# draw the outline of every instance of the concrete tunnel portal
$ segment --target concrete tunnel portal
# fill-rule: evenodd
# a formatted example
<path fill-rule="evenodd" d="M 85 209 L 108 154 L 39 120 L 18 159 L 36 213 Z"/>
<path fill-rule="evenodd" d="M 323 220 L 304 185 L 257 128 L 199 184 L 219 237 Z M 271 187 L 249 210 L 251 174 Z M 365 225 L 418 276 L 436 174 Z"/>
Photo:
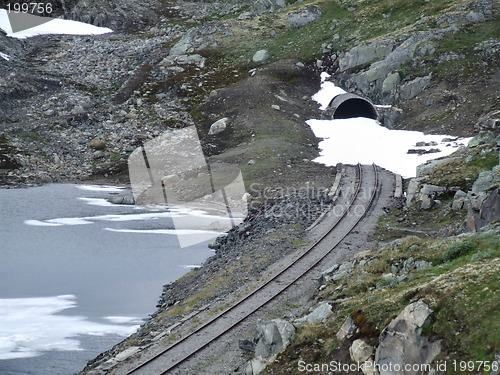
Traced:
<path fill-rule="evenodd" d="M 376 120 L 378 117 L 378 112 L 372 103 L 368 100 L 354 94 L 348 93 L 340 94 L 333 98 L 328 107 L 333 110 L 332 119 L 343 119 L 361 117 L 370 118 Z"/>

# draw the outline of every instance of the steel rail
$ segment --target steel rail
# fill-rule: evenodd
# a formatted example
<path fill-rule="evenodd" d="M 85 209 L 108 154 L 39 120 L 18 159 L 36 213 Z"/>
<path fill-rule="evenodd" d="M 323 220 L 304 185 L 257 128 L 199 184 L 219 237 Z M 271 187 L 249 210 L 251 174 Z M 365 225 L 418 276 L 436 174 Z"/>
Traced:
<path fill-rule="evenodd" d="M 216 316 L 166 348 L 154 356 L 126 373 L 128 375 L 133 374 L 163 356 L 174 348 L 187 340 L 207 327 L 223 317 L 263 290 L 267 286 L 276 280 L 286 272 L 296 265 L 315 249 L 338 225 L 349 212 L 352 208 L 359 194 L 362 183 L 362 166 L 358 164 L 356 170 L 357 184 L 356 189 L 348 206 L 328 231 L 312 244 L 305 252 L 283 269 L 253 291 Z M 205 348 L 238 325 L 247 318 L 282 294 L 313 269 L 322 261 L 347 237 L 367 214 L 374 201 L 378 191 L 378 168 L 373 164 L 374 176 L 374 188 L 371 193 L 369 201 L 365 208 L 363 213 L 346 233 L 324 254 L 320 257 L 302 273 L 296 277 L 282 289 L 271 297 L 257 305 L 247 312 L 236 321 L 203 344 L 199 347 L 165 369 L 159 375 L 166 374 Z"/>

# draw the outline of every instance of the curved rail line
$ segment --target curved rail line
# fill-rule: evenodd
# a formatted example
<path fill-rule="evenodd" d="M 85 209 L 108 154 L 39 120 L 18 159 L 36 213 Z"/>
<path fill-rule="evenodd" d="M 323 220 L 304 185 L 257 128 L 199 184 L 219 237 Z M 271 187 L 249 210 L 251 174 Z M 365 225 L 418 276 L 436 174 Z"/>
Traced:
<path fill-rule="evenodd" d="M 273 282 L 277 281 L 284 273 L 290 270 L 295 266 L 316 248 L 333 231 L 349 212 L 352 208 L 359 194 L 363 180 L 362 173 L 362 166 L 358 164 L 356 170 L 356 174 L 357 186 L 348 206 L 328 231 L 324 234 L 302 254 L 296 259 L 271 278 L 250 293 L 216 316 L 166 348 L 151 358 L 126 373 L 128 375 L 137 373 L 191 337 L 199 333 L 216 321 L 224 317 L 248 300 L 252 297 L 256 295 Z M 198 348 L 188 353 L 178 361 L 169 364 L 167 368 L 162 368 L 160 375 L 163 375 L 177 367 L 205 348 L 235 327 L 258 310 L 272 301 L 282 294 L 313 269 L 333 251 L 354 229 L 362 219 L 366 216 L 370 209 L 378 194 L 379 184 L 377 167 L 373 163 L 374 179 L 373 188 L 363 213 L 347 231 L 341 238 L 337 239 L 331 248 L 318 258 L 303 272 L 297 276 L 282 289 L 272 296 L 254 307 L 247 312 L 236 321 L 214 336 L 210 338 Z"/>

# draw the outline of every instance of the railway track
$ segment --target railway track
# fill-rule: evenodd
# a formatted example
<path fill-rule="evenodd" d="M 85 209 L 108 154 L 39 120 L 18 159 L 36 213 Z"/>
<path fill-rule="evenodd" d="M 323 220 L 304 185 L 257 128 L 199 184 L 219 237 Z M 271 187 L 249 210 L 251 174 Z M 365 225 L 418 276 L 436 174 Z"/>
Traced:
<path fill-rule="evenodd" d="M 312 245 L 305 252 L 268 280 L 253 291 L 225 310 L 190 333 L 136 367 L 127 371 L 125 375 L 161 375 L 173 372 L 177 368 L 248 318 L 258 310 L 280 296 L 300 279 L 306 275 L 312 270 L 324 259 L 356 228 L 358 224 L 367 214 L 377 198 L 379 186 L 378 167 L 374 166 L 361 166 L 359 163 L 356 167 L 356 185 L 348 204 L 329 229 Z"/>

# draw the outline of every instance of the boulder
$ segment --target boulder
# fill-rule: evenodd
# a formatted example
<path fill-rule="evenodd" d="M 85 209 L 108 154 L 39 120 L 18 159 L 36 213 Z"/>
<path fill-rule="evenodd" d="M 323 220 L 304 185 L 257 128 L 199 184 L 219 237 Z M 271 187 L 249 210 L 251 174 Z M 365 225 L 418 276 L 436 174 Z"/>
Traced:
<path fill-rule="evenodd" d="M 273 12 L 282 8 L 286 6 L 285 0 L 256 0 L 253 5 L 253 14 L 258 15 L 260 15 L 266 12 Z"/>
<path fill-rule="evenodd" d="M 387 78 L 383 81 L 382 88 L 382 94 L 386 94 L 390 93 L 395 90 L 398 86 L 401 80 L 399 74 L 400 73 L 392 73 L 387 76 Z"/>
<path fill-rule="evenodd" d="M 208 134 L 210 135 L 214 135 L 222 132 L 226 129 L 229 119 L 227 118 L 222 118 L 215 122 L 211 125 Z"/>
<path fill-rule="evenodd" d="M 369 62 L 382 59 L 391 53 L 394 46 L 394 40 L 381 40 L 364 45 L 356 46 L 349 50 L 349 51 L 339 58 L 339 67 L 341 71 L 343 71 L 363 65 Z"/>
<path fill-rule="evenodd" d="M 427 162 L 416 167 L 416 177 L 421 177 L 426 175 L 428 171 L 435 167 L 452 161 L 461 158 L 459 157 L 448 157 L 450 158 L 445 158 L 427 161 Z"/>
<path fill-rule="evenodd" d="M 420 94 L 429 84 L 431 80 L 431 75 L 423 77 L 419 77 L 405 84 L 400 87 L 401 98 L 404 100 L 409 100 L 414 98 Z"/>
<path fill-rule="evenodd" d="M 306 8 L 295 12 L 291 12 L 288 16 L 287 20 L 289 24 L 293 27 L 297 28 L 302 27 L 306 25 L 319 19 L 322 15 L 322 11 L 318 7 L 314 6 L 309 6 Z"/>
<path fill-rule="evenodd" d="M 483 227 L 500 219 L 500 192 L 498 186 L 497 188 L 489 193 L 490 194 L 482 193 L 477 200 L 471 200 L 471 203 L 468 207 L 468 211 L 466 219 L 466 229 L 471 232 L 476 231 Z M 480 206 L 478 208 L 478 202 L 480 202 Z"/>
<path fill-rule="evenodd" d="M 472 11 L 468 13 L 465 18 L 470 22 L 473 23 L 482 23 L 486 21 L 485 16 L 481 13 L 480 13 Z"/>
<path fill-rule="evenodd" d="M 392 285 L 400 283 L 408 280 L 408 276 L 404 275 L 396 275 L 392 273 L 388 273 L 386 274 L 382 274 L 381 278 L 383 281 L 391 283 Z"/>
<path fill-rule="evenodd" d="M 384 328 L 379 337 L 379 345 L 376 350 L 375 357 L 375 363 L 381 367 L 380 375 L 397 375 L 400 374 L 393 369 L 397 367 L 402 368 L 407 364 L 414 365 L 430 363 L 440 353 L 440 342 L 431 342 L 425 337 L 421 336 L 422 329 L 427 325 L 433 310 L 421 300 L 420 300 L 409 305 L 394 319 Z M 404 374 L 418 374 L 418 372 L 407 372 Z"/>
<path fill-rule="evenodd" d="M 348 316 L 348 317 L 338 332 L 337 331 L 336 337 L 339 341 L 343 341 L 345 338 L 349 338 L 353 335 L 357 328 L 356 324 L 354 320 L 351 316 Z"/>
<path fill-rule="evenodd" d="M 114 194 L 110 196 L 109 196 L 107 200 L 109 202 L 115 204 L 130 205 L 134 205 L 135 201 L 133 195 Z"/>
<path fill-rule="evenodd" d="M 374 348 L 370 345 L 360 339 L 356 339 L 352 344 L 349 350 L 350 356 L 353 362 L 357 363 L 361 363 L 367 361 L 371 357 L 374 352 Z"/>
<path fill-rule="evenodd" d="M 480 172 L 478 178 L 474 183 L 471 190 L 472 194 L 479 194 L 482 192 L 492 189 L 500 184 L 500 165 L 496 165 L 491 171 L 486 171 Z"/>
<path fill-rule="evenodd" d="M 239 339 L 239 347 L 245 351 L 254 353 L 256 358 L 259 357 L 270 357 L 284 350 L 292 341 L 295 335 L 295 327 L 288 321 L 281 319 L 276 319 L 269 321 L 259 321 L 257 324 L 256 333 L 253 339 Z"/>
<path fill-rule="evenodd" d="M 494 142 L 496 137 L 494 133 L 490 131 L 488 131 L 479 134 L 473 138 L 469 141 L 468 146 L 469 148 L 476 147 L 480 145 L 492 143 Z"/>
<path fill-rule="evenodd" d="M 332 314 L 332 309 L 331 305 L 326 302 L 321 302 L 311 313 L 301 318 L 295 320 L 294 323 L 295 326 L 298 326 L 306 324 L 315 324 L 325 322 L 328 317 Z"/>
<path fill-rule="evenodd" d="M 336 264 L 324 271 L 322 273 L 319 279 L 320 284 L 324 284 L 330 281 L 337 281 L 345 278 L 351 275 L 354 269 L 356 264 L 356 260 L 355 259 L 348 262 L 344 263 L 340 265 Z"/>
<path fill-rule="evenodd" d="M 435 204 L 434 198 L 439 195 L 446 191 L 446 188 L 444 187 L 428 184 L 423 184 L 420 190 L 421 209 L 425 209 L 425 210 L 433 208 Z"/>
<path fill-rule="evenodd" d="M 96 137 L 89 142 L 89 147 L 98 150 L 104 150 L 106 147 L 106 142 L 97 137 Z"/>
<path fill-rule="evenodd" d="M 452 205 L 452 209 L 455 210 L 460 210 L 466 208 L 468 202 L 467 193 L 461 190 L 459 190 L 454 194 L 454 199 Z"/>
<path fill-rule="evenodd" d="M 265 63 L 270 57 L 269 52 L 266 50 L 260 50 L 256 52 L 253 57 L 252 60 L 254 63 Z"/>
<path fill-rule="evenodd" d="M 180 40 L 173 46 L 171 48 L 168 54 L 172 56 L 177 55 L 185 55 L 194 51 L 194 47 L 192 41 L 192 39 L 195 37 L 197 30 L 194 28 L 186 32 Z"/>
<path fill-rule="evenodd" d="M 406 205 L 409 206 L 412 204 L 416 197 L 418 197 L 418 193 L 419 193 L 421 188 L 422 182 L 424 179 L 424 177 L 416 177 L 418 178 L 414 178 L 409 181 L 406 196 Z"/>

